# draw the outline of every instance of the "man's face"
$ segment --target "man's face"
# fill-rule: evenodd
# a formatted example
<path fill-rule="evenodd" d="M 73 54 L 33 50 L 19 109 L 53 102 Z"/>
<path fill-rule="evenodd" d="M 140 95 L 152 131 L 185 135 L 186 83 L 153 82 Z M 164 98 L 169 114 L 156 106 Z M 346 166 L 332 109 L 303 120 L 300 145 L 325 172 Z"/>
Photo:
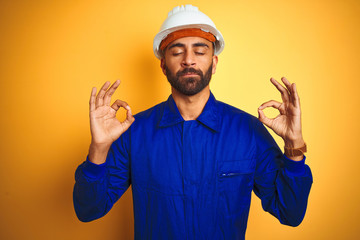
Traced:
<path fill-rule="evenodd" d="M 213 55 L 214 50 L 211 42 L 203 38 L 197 37 L 185 37 L 176 40 L 170 43 L 165 50 L 163 59 L 161 61 L 161 66 L 164 74 L 166 75 L 169 82 L 173 88 L 180 93 L 188 96 L 192 96 L 200 92 L 209 85 L 212 74 L 215 73 L 218 57 Z"/>

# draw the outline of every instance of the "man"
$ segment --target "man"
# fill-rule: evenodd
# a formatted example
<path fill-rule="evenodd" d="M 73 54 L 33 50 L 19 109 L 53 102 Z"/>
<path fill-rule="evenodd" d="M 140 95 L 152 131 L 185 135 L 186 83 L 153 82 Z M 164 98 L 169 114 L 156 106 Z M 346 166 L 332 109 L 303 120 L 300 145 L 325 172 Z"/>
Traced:
<path fill-rule="evenodd" d="M 211 76 L 215 73 L 219 54 L 224 46 L 223 38 L 210 19 L 191 5 L 173 8 L 154 41 L 154 53 L 161 61 L 161 68 L 171 85 L 172 95 L 165 101 L 148 110 L 133 116 L 127 103 L 117 99 L 111 106 L 111 97 L 121 82 L 117 81 L 111 86 L 107 81 L 97 94 L 96 88 L 92 89 L 90 100 L 90 123 L 92 139 L 87 160 L 79 166 L 76 172 L 76 183 L 74 189 L 74 205 L 78 218 L 82 221 L 90 221 L 101 217 L 106 214 L 127 189 L 132 186 L 135 226 L 135 239 L 244 239 L 252 190 L 261 199 L 263 208 L 279 219 L 282 224 L 297 226 L 303 219 L 312 182 L 311 170 L 304 164 L 306 147 L 302 136 L 299 98 L 295 86 L 283 77 L 284 87 L 274 79 L 270 80 L 280 92 L 283 102 L 270 101 L 258 107 L 259 119 L 224 103 L 217 101 L 210 91 L 209 86 Z M 284 155 L 262 124 L 263 123 L 284 139 L 285 147 Z M 274 119 L 267 118 L 262 111 L 267 107 L 279 108 L 280 115 Z M 127 110 L 127 119 L 120 123 L 116 118 L 116 113 L 121 106 Z"/>

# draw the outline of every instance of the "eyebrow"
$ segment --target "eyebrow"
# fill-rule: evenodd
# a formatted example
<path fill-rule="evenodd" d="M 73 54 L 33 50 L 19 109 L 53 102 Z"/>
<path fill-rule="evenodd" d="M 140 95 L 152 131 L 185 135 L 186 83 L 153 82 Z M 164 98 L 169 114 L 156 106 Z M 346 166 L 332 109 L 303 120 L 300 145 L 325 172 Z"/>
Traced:
<path fill-rule="evenodd" d="M 184 47 L 185 45 L 181 43 L 175 43 L 171 45 L 170 45 L 168 49 L 169 49 L 176 47 Z"/>
<path fill-rule="evenodd" d="M 193 47 L 205 47 L 209 48 L 209 47 L 206 43 L 200 42 L 192 44 Z M 181 43 L 175 43 L 171 45 L 170 45 L 168 49 L 170 49 L 176 47 L 185 47 L 185 44 Z"/>
<path fill-rule="evenodd" d="M 205 47 L 209 48 L 209 46 L 205 43 L 199 42 L 194 44 L 193 43 L 193 47 Z"/>

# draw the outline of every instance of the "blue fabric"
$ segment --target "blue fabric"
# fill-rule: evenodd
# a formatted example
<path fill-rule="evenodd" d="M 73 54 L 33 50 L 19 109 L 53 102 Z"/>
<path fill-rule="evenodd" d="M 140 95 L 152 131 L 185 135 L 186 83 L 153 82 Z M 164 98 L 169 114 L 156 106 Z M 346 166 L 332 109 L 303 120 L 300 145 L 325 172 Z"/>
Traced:
<path fill-rule="evenodd" d="M 136 115 L 134 123 L 111 147 L 105 164 L 95 165 L 87 160 L 79 166 L 76 172 L 76 181 L 74 189 L 74 205 L 78 218 L 82 221 L 90 221 L 101 217 L 106 214 L 131 184 L 132 189 L 135 225 L 135 239 L 192 239 L 196 240 L 207 239 L 244 239 L 247 223 L 252 191 L 261 199 L 263 209 L 276 217 L 282 224 L 297 226 L 303 219 L 312 182 L 311 169 L 304 163 L 305 158 L 299 162 L 292 161 L 283 154 L 269 133 L 258 119 L 238 109 L 216 100 L 212 94 L 197 120 L 184 121 L 171 95 L 167 101 Z"/>

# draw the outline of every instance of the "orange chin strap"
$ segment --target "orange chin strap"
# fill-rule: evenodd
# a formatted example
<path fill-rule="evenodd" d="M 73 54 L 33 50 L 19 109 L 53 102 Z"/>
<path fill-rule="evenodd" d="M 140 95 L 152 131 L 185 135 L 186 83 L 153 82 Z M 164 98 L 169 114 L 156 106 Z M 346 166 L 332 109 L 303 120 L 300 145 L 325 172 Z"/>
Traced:
<path fill-rule="evenodd" d="M 190 28 L 186 29 L 182 29 L 171 33 L 163 40 L 162 41 L 160 45 L 160 50 L 162 51 L 172 42 L 180 38 L 185 37 L 200 37 L 205 39 L 211 42 L 215 42 L 216 40 L 215 36 L 212 34 L 208 32 L 205 32 L 200 29 L 194 28 Z"/>

